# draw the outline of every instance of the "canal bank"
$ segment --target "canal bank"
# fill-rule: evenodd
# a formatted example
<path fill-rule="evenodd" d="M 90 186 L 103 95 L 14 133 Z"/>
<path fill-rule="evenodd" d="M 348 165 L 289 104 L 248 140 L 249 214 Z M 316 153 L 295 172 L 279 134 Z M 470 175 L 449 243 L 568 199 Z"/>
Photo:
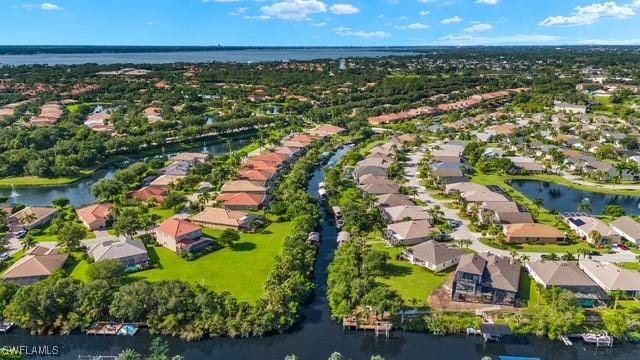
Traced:
<path fill-rule="evenodd" d="M 50 206 L 53 199 L 62 197 L 68 198 L 72 206 L 79 206 L 92 203 L 96 200 L 91 191 L 94 184 L 100 180 L 112 178 L 116 171 L 129 165 L 138 160 L 145 160 L 151 157 L 164 156 L 170 157 L 182 151 L 192 151 L 205 152 L 215 156 L 240 149 L 251 143 L 254 133 L 246 133 L 240 136 L 229 138 L 230 142 L 218 139 L 185 145 L 186 144 L 151 150 L 129 157 L 130 160 L 116 162 L 111 160 L 107 165 L 95 171 L 90 175 L 68 184 L 51 186 L 37 186 L 0 188 L 0 197 L 8 197 L 10 203 L 18 203 L 30 206 Z"/>
<path fill-rule="evenodd" d="M 534 356 L 547 360 L 575 359 L 580 360 L 593 359 L 596 348 L 579 344 L 569 347 L 541 338 L 524 338 L 508 345 L 496 344 L 483 345 L 481 337 L 450 336 L 440 337 L 425 334 L 394 332 L 390 339 L 374 337 L 372 333 L 343 332 L 341 326 L 331 319 L 326 297 L 328 266 L 332 262 L 336 244 L 337 230 L 330 220 L 330 214 L 323 212 L 320 231 L 322 240 L 316 261 L 314 275 L 315 285 L 315 299 L 304 311 L 304 320 L 293 332 L 261 338 L 241 339 L 219 338 L 190 343 L 174 338 L 167 338 L 171 355 L 180 354 L 186 359 L 282 359 L 289 354 L 295 354 L 302 360 L 326 360 L 332 352 L 339 351 L 346 358 L 355 360 L 368 359 L 373 355 L 380 355 L 387 359 L 436 359 L 453 360 L 480 359 L 487 354 L 497 360 L 497 355 Z M 146 331 L 132 337 L 72 335 L 66 336 L 30 336 L 25 331 L 15 330 L 9 334 L 0 336 L 2 346 L 38 346 L 51 348 L 57 346 L 61 351 L 60 359 L 78 359 L 78 355 L 116 355 L 126 348 L 132 348 L 147 355 L 152 338 Z M 623 343 L 611 349 L 599 350 L 599 354 L 610 352 L 610 358 L 623 360 L 640 358 L 640 347 Z M 310 195 L 317 197 L 320 182 L 325 181 L 323 168 L 317 168 L 307 188 Z M 350 149 L 342 148 L 329 160 L 329 164 L 335 164 Z M 27 359 L 47 359 L 47 356 L 31 356 Z"/>

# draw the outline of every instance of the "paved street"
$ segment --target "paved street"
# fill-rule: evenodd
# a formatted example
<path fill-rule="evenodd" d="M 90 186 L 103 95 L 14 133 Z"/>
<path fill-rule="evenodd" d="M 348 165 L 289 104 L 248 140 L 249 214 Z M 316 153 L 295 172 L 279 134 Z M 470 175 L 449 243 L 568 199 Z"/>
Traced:
<path fill-rule="evenodd" d="M 468 239 L 472 241 L 469 248 L 477 252 L 490 252 L 501 255 L 510 256 L 509 251 L 497 249 L 486 245 L 478 241 L 481 234 L 472 232 L 469 228 L 470 222 L 459 217 L 456 211 L 450 209 L 446 206 L 447 200 L 436 199 L 431 196 L 425 187 L 420 184 L 419 178 L 417 172 L 417 166 L 419 162 L 425 155 L 425 151 L 421 149 L 409 154 L 410 160 L 406 163 L 405 174 L 408 180 L 408 185 L 417 190 L 417 197 L 421 200 L 429 204 L 439 204 L 446 218 L 458 221 L 462 224 L 456 229 L 452 235 L 455 240 Z M 601 261 L 618 262 L 637 262 L 636 254 L 627 250 L 626 251 L 617 249 L 616 253 L 597 256 L 593 256 L 593 259 Z M 539 260 L 544 253 L 539 253 L 525 252 L 533 260 Z"/>

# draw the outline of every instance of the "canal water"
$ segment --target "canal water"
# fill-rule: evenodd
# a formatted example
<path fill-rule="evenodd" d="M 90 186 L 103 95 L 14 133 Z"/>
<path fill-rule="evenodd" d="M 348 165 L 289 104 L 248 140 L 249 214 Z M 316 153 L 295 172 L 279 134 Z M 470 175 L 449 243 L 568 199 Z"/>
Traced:
<path fill-rule="evenodd" d="M 623 195 L 624 191 L 620 191 L 621 195 L 603 194 L 577 190 L 563 185 L 552 183 L 533 180 L 512 180 L 511 184 L 514 188 L 528 197 L 532 200 L 538 198 L 542 199 L 543 207 L 549 210 L 554 210 L 559 213 L 564 212 L 574 212 L 578 210 L 579 205 L 583 199 L 587 198 L 591 202 L 593 214 L 602 214 L 603 209 L 609 205 L 618 205 L 622 207 L 628 215 L 640 215 L 640 197 L 630 196 Z"/>
<path fill-rule="evenodd" d="M 91 191 L 94 184 L 102 179 L 111 179 L 117 170 L 125 167 L 138 160 L 145 160 L 151 157 L 171 157 L 181 151 L 189 150 L 209 153 L 213 155 L 217 155 L 227 153 L 229 149 L 236 150 L 248 145 L 251 141 L 250 136 L 242 136 L 232 140 L 229 145 L 219 140 L 203 142 L 199 145 L 193 144 L 193 147 L 172 147 L 153 152 L 154 155 L 143 155 L 131 157 L 131 160 L 119 163 L 97 170 L 90 176 L 73 183 L 65 185 L 55 186 L 22 187 L 16 188 L 0 188 L 0 197 L 8 197 L 10 203 L 18 203 L 30 206 L 51 206 L 52 200 L 62 197 L 68 198 L 72 206 L 78 206 L 92 203 L 96 200 Z"/>
<path fill-rule="evenodd" d="M 204 341 L 188 343 L 172 338 L 165 338 L 169 343 L 171 355 L 180 354 L 188 360 L 213 359 L 236 360 L 253 359 L 282 360 L 286 355 L 295 354 L 302 360 L 326 360 L 332 352 L 339 351 L 346 359 L 369 360 L 372 355 L 381 355 L 387 360 L 398 359 L 479 360 L 485 355 L 495 360 L 500 355 L 523 356 L 534 356 L 546 360 L 583 360 L 596 358 L 623 360 L 640 359 L 640 347 L 628 344 L 597 350 L 593 347 L 580 344 L 570 347 L 541 338 L 525 338 L 513 344 L 482 344 L 480 337 L 451 336 L 439 337 L 425 334 L 394 332 L 390 339 L 374 337 L 372 333 L 344 332 L 339 324 L 331 319 L 326 297 L 328 267 L 332 260 L 336 246 L 337 230 L 330 220 L 330 215 L 324 212 L 321 227 L 321 243 L 315 267 L 315 300 L 304 311 L 305 319 L 299 327 L 290 333 L 259 338 L 245 339 L 218 338 Z M 73 335 L 65 336 L 30 336 L 23 331 L 17 330 L 5 335 L 0 335 L 0 343 L 4 346 L 32 346 L 51 349 L 56 346 L 61 350 L 61 359 L 77 359 L 79 355 L 116 355 L 125 348 L 132 348 L 144 354 L 148 354 L 148 348 L 152 338 L 147 332 L 131 337 Z M 308 188 L 310 194 L 316 198 L 320 182 L 324 181 L 324 170 L 320 168 L 314 172 Z M 341 158 L 350 148 L 343 147 L 337 151 L 328 163 L 333 164 Z M 51 357 L 34 356 L 27 359 L 46 359 Z"/>

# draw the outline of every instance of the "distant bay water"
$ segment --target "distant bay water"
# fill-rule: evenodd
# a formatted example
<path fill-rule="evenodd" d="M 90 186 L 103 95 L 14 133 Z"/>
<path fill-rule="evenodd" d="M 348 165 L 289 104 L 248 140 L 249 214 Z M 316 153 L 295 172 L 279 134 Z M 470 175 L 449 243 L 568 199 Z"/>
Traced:
<path fill-rule="evenodd" d="M 211 51 L 164 51 L 142 52 L 111 52 L 45 53 L 22 54 L 16 55 L 0 55 L 0 66 L 5 65 L 15 66 L 36 64 L 51 65 L 75 65 L 91 63 L 106 65 L 107 64 L 157 64 L 183 62 L 188 63 L 226 62 L 237 63 L 265 62 L 289 60 L 299 60 L 304 61 L 318 59 L 333 59 L 359 57 L 378 57 L 396 55 L 416 55 L 418 49 L 404 48 L 342 48 L 260 48 L 226 49 Z"/>

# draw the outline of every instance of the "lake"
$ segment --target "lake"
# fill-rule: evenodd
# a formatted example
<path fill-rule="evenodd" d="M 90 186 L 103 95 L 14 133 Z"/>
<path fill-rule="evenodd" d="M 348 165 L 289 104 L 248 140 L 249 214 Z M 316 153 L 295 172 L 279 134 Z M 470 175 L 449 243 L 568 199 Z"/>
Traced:
<path fill-rule="evenodd" d="M 512 187 L 533 200 L 539 197 L 543 202 L 543 207 L 549 210 L 554 210 L 559 213 L 564 212 L 575 212 L 583 199 L 588 198 L 592 205 L 592 214 L 602 214 L 603 209 L 609 205 L 619 205 L 630 215 L 636 215 L 640 214 L 639 203 L 640 205 L 640 197 L 620 195 L 616 195 L 596 193 L 573 189 L 563 185 L 535 180 L 511 180 Z"/>
<path fill-rule="evenodd" d="M 92 63 L 104 65 L 124 63 L 135 64 L 155 64 L 184 62 L 191 63 L 224 62 L 240 63 L 277 61 L 288 60 L 298 60 L 302 61 L 318 59 L 331 59 L 361 57 L 380 57 L 394 55 L 413 55 L 417 54 L 406 48 L 252 48 L 245 49 L 233 49 L 210 51 L 143 52 L 121 53 L 82 53 L 56 54 L 44 53 L 20 55 L 0 55 L 0 65 L 8 65 L 12 66 L 36 64 L 57 65 L 74 65 Z"/>
<path fill-rule="evenodd" d="M 0 188 L 0 196 L 4 196 L 9 197 L 9 202 L 24 204 L 28 206 L 50 206 L 52 201 L 57 198 L 63 197 L 69 199 L 72 206 L 79 206 L 94 203 L 96 200 L 91 191 L 94 184 L 100 180 L 112 178 L 115 172 L 119 169 L 123 168 L 137 160 L 143 161 L 154 156 L 170 157 L 180 152 L 188 149 L 217 155 L 229 152 L 229 147 L 226 143 L 219 140 L 202 141 L 199 145 L 183 146 L 179 148 L 175 146 L 153 151 L 155 151 L 154 155 L 146 155 L 129 156 L 130 160 L 102 168 L 95 171 L 92 175 L 70 184 L 57 186 L 20 187 L 15 189 L 7 188 Z M 241 135 L 231 140 L 231 150 L 236 150 L 248 145 L 251 141 L 250 136 L 245 135 Z"/>
<path fill-rule="evenodd" d="M 305 320 L 298 328 L 290 333 L 259 338 L 241 339 L 219 338 L 189 343 L 173 338 L 166 338 L 171 349 L 171 355 L 180 354 L 188 360 L 222 359 L 226 360 L 249 359 L 282 360 L 287 354 L 296 354 L 302 360 L 326 360 L 333 351 L 340 351 L 346 359 L 369 360 L 372 355 L 379 354 L 388 360 L 397 359 L 478 360 L 487 355 L 497 360 L 499 355 L 539 357 L 544 360 L 585 360 L 597 357 L 620 360 L 640 359 L 640 346 L 627 344 L 615 345 L 612 349 L 598 349 L 580 344 L 570 347 L 564 346 L 560 342 L 534 337 L 520 339 L 517 343 L 503 344 L 482 344 L 481 337 L 452 336 L 440 337 L 425 334 L 394 332 L 390 339 L 374 337 L 372 333 L 354 332 L 344 332 L 339 324 L 331 319 L 326 297 L 328 266 L 332 262 L 336 244 L 337 230 L 330 220 L 331 216 L 324 212 L 321 227 L 321 243 L 314 271 L 315 299 L 304 311 Z M 72 335 L 68 336 L 30 336 L 24 331 L 16 330 L 0 337 L 3 346 L 58 346 L 61 351 L 61 359 L 78 359 L 78 355 L 116 355 L 125 348 L 132 348 L 146 355 L 152 336 L 145 332 L 132 337 Z M 324 171 L 319 167 L 314 173 L 308 188 L 309 195 L 316 197 L 320 182 L 324 181 Z M 332 158 L 329 163 L 336 163 L 350 148 L 342 147 Z M 27 359 L 46 359 L 52 357 L 36 356 Z"/>

